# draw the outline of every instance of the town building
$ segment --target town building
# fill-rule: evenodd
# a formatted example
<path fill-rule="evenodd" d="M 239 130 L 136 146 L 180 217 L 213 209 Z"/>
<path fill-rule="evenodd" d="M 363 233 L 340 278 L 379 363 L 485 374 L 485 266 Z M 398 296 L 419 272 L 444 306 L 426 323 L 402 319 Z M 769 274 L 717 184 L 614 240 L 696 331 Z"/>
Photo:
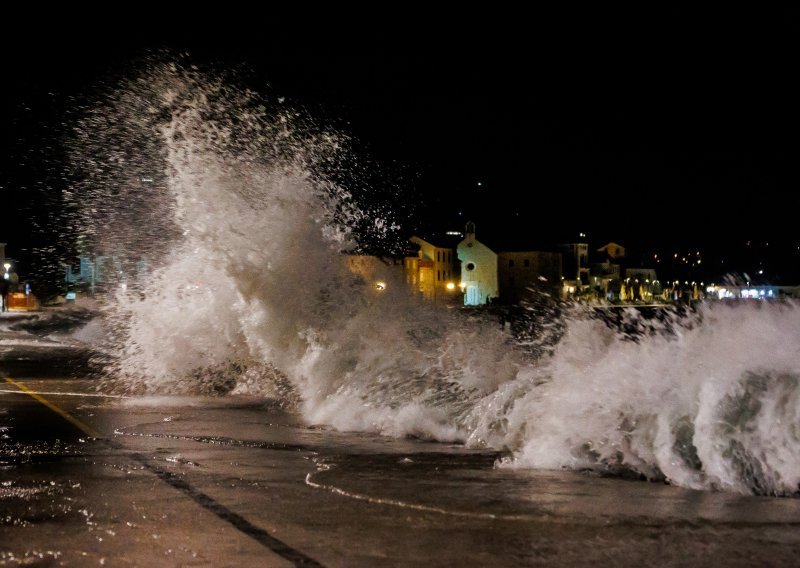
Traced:
<path fill-rule="evenodd" d="M 443 242 L 435 244 L 419 236 L 414 236 L 409 240 L 420 248 L 415 256 L 407 256 L 404 260 L 407 282 L 413 289 L 418 290 L 424 299 L 430 301 L 454 301 L 459 293 L 458 287 L 459 273 L 454 246 L 450 246 L 453 238 L 441 238 Z"/>
<path fill-rule="evenodd" d="M 502 302 L 510 304 L 518 303 L 533 289 L 542 289 L 550 292 L 554 292 L 561 287 L 562 261 L 562 254 L 555 252 L 531 251 L 519 251 L 515 252 L 498 252 L 498 284 L 499 296 Z"/>
<path fill-rule="evenodd" d="M 619 259 L 625 258 L 626 254 L 625 247 L 617 243 L 613 242 L 610 242 L 605 245 L 599 248 L 596 252 L 600 254 L 604 257 L 612 261 L 616 261 Z"/>
<path fill-rule="evenodd" d="M 464 305 L 473 306 L 486 304 L 499 297 L 498 268 L 498 255 L 487 246 L 476 239 L 475 222 L 467 222 L 464 239 L 457 246 L 457 253 L 458 259 L 461 263 L 461 277 L 460 286 L 463 290 L 464 296 Z"/>
<path fill-rule="evenodd" d="M 582 289 L 590 284 L 590 272 L 588 242 L 583 241 L 578 242 L 562 244 L 557 248 L 562 255 L 562 269 L 565 282 L 565 286 L 572 286 L 577 289 Z M 581 238 L 585 238 L 585 234 L 581 233 Z"/>

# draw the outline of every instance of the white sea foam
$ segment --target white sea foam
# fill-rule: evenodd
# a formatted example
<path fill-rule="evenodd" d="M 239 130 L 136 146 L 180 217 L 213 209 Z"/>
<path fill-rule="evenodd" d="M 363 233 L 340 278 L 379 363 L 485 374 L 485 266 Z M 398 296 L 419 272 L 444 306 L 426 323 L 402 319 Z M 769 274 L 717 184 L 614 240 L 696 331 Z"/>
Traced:
<path fill-rule="evenodd" d="M 87 238 L 106 251 L 148 252 L 151 269 L 148 279 L 120 290 L 107 312 L 119 353 L 107 382 L 130 392 L 195 394 L 231 392 L 282 396 L 314 423 L 325 423 L 343 430 L 363 430 L 511 450 L 507 467 L 590 468 L 632 472 L 690 487 L 773 494 L 794 494 L 800 482 L 800 314 L 794 305 L 751 304 L 703 308 L 689 323 L 642 334 L 635 342 L 580 308 L 552 320 L 530 317 L 536 351 L 491 320 L 419 302 L 398 278 L 380 293 L 347 268 L 342 252 L 354 246 L 353 227 L 366 221 L 349 192 L 326 176 L 342 147 L 342 137 L 307 128 L 300 117 L 235 86 L 171 65 L 150 70 L 96 109 L 80 127 L 77 158 L 88 174 L 74 192 L 80 195 Z M 128 209 L 141 206 L 148 214 L 144 239 L 129 223 L 143 221 Z M 113 169 L 139 167 L 129 184 Z M 367 219 L 379 233 L 393 225 L 383 219 Z M 153 187 L 137 183 L 143 171 L 157 179 Z"/>
<path fill-rule="evenodd" d="M 549 378 L 535 387 L 501 390 L 484 400 L 476 416 L 480 424 L 471 435 L 485 437 L 493 445 L 506 445 L 516 451 L 510 465 L 547 468 L 624 467 L 653 478 L 663 477 L 678 485 L 696 488 L 712 488 L 771 494 L 795 493 L 800 483 L 800 384 L 800 313 L 795 305 L 754 304 L 705 306 L 695 326 L 675 328 L 675 334 L 656 334 L 634 343 L 596 320 L 570 321 L 568 331 L 554 353 L 534 374 L 546 373 Z M 503 421 L 503 428 L 485 427 L 490 420 Z M 518 382 L 532 369 L 519 374 Z"/>

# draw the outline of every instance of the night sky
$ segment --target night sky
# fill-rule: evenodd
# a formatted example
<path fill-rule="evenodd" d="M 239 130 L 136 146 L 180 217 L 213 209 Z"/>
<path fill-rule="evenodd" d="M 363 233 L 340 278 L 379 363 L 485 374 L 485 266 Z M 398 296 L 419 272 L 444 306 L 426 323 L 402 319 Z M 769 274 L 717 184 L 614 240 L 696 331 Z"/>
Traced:
<path fill-rule="evenodd" d="M 348 132 L 394 191 L 392 200 L 424 200 L 404 229 L 428 233 L 459 227 L 472 218 L 485 233 L 542 247 L 586 232 L 594 245 L 614 240 L 640 255 L 701 249 L 710 262 L 726 258 L 741 271 L 769 256 L 770 268 L 785 280 L 800 263 L 800 194 L 797 190 L 800 90 L 797 86 L 798 20 L 795 12 L 606 11 L 595 12 L 471 14 L 361 14 L 347 24 L 280 15 L 257 19 L 244 14 L 193 19 L 133 17 L 122 30 L 78 20 L 73 25 L 29 24 L 3 35 L 2 150 L 0 185 L 3 203 L 0 236 L 13 256 L 31 244 L 31 223 L 47 223 L 48 192 L 58 193 L 60 141 L 76 102 L 135 68 L 135 59 L 164 48 L 187 53 L 200 65 L 243 68 L 251 86 L 280 95 L 332 127 Z"/>

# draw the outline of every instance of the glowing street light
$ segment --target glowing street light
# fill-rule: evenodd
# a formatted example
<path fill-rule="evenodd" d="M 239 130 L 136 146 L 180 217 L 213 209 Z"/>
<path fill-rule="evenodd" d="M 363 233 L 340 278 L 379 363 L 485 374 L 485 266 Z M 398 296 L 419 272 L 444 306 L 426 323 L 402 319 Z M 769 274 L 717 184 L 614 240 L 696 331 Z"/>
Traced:
<path fill-rule="evenodd" d="M 5 267 L 5 272 L 3 276 L 4 280 L 9 280 L 10 278 L 9 271 L 11 267 L 10 263 L 7 262 L 3 264 L 4 269 Z"/>

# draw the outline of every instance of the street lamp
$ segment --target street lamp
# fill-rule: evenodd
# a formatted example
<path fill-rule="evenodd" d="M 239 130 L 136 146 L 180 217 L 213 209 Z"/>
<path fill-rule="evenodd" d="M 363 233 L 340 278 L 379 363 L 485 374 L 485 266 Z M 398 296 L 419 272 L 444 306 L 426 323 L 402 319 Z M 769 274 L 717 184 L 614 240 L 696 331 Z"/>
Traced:
<path fill-rule="evenodd" d="M 7 262 L 3 264 L 4 269 L 5 267 L 5 272 L 3 276 L 4 280 L 9 280 L 10 278 L 9 271 L 11 267 L 10 263 Z"/>

